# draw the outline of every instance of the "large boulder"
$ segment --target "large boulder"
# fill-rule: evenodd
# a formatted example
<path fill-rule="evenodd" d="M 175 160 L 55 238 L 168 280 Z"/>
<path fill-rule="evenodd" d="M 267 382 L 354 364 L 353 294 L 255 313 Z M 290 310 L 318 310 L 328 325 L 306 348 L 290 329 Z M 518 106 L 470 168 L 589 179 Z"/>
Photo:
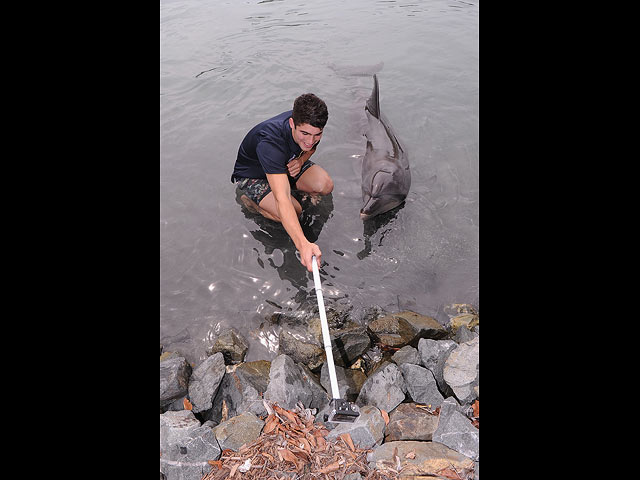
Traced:
<path fill-rule="evenodd" d="M 160 365 L 160 408 L 165 408 L 175 400 L 183 397 L 187 394 L 189 381 L 192 369 L 184 357 L 178 356 L 173 356 L 166 359 L 161 358 Z"/>
<path fill-rule="evenodd" d="M 264 396 L 266 400 L 278 404 L 281 408 L 293 409 L 299 401 L 307 408 L 322 408 L 329 400 L 327 393 L 312 373 L 306 366 L 297 364 L 288 355 L 282 354 L 272 360 L 269 377 L 269 383 Z"/>
<path fill-rule="evenodd" d="M 357 406 L 372 405 L 387 412 L 391 411 L 398 405 L 405 400 L 407 389 L 404 378 L 399 368 L 395 363 L 388 362 L 379 367 L 374 373 L 370 375 L 364 383 L 356 400 Z"/>
<path fill-rule="evenodd" d="M 200 480 L 202 476 L 210 471 L 211 467 L 208 460 L 217 460 L 220 456 L 221 450 L 213 432 L 210 428 L 201 425 L 190 410 L 182 410 L 180 411 L 170 411 L 160 415 L 160 472 L 165 475 L 166 480 Z"/>
<path fill-rule="evenodd" d="M 195 413 L 208 410 L 212 408 L 213 400 L 217 392 L 226 370 L 225 371 L 224 355 L 219 352 L 208 357 L 194 369 L 190 379 L 188 388 L 189 398 L 193 406 L 193 412 Z"/>

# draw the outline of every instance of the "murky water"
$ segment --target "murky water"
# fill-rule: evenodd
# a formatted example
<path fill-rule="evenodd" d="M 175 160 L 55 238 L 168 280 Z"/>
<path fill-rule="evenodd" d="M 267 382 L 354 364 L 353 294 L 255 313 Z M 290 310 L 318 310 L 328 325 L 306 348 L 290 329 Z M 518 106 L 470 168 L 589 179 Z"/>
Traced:
<path fill-rule="evenodd" d="M 306 215 L 304 230 L 322 249 L 324 302 L 353 304 L 352 316 L 357 319 L 372 304 L 391 311 L 408 308 L 447 321 L 443 306 L 452 303 L 479 303 L 479 1 L 430 0 L 418 1 L 331 0 L 320 2 L 279 0 L 267 1 L 160 0 L 160 337 L 168 349 L 179 349 L 193 361 L 204 357 L 204 346 L 223 329 L 233 326 L 251 340 L 247 360 L 274 357 L 275 332 L 259 329 L 266 316 L 278 311 L 295 311 L 315 302 L 312 277 L 297 260 L 294 246 L 280 225 L 245 213 L 235 199 L 235 186 L 229 182 L 238 147 L 248 130 L 259 122 L 291 108 L 295 96 L 313 91 L 328 104 L 329 120 L 313 160 L 324 167 L 334 179 L 334 193 Z M 373 85 L 372 77 L 347 74 L 368 72 L 379 63 L 380 105 L 410 157 L 412 188 L 403 207 L 364 224 L 358 215 L 361 204 L 361 163 L 366 143 L 363 133 L 364 105 Z"/>

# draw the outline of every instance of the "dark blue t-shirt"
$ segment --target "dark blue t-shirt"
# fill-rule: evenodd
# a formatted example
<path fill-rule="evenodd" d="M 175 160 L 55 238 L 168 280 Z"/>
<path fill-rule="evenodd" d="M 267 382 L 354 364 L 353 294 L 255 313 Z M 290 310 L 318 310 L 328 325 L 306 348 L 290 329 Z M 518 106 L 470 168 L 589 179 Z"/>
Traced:
<path fill-rule="evenodd" d="M 292 114 L 292 109 L 280 114 L 257 125 L 249 131 L 240 145 L 231 180 L 239 178 L 266 178 L 266 173 L 275 174 L 288 172 L 286 165 L 292 159 L 300 155 L 302 149 L 294 142 L 289 121 Z"/>

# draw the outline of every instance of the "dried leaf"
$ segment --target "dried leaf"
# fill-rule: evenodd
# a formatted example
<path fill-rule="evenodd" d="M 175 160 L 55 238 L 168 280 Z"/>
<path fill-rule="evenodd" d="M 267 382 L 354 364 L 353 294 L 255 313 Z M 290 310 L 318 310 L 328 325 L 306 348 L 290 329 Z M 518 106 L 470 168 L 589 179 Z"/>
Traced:
<path fill-rule="evenodd" d="M 413 450 L 409 452 L 405 455 L 405 458 L 410 459 L 415 459 L 416 455 L 415 450 Z"/>
<path fill-rule="evenodd" d="M 184 410 L 192 410 L 193 407 L 190 401 L 185 397 L 183 400 L 183 404 Z"/>
<path fill-rule="evenodd" d="M 335 462 L 325 467 L 318 471 L 318 473 L 328 473 L 336 471 L 340 468 L 340 464 L 337 462 Z"/>
<path fill-rule="evenodd" d="M 282 457 L 284 460 L 289 461 L 295 464 L 297 464 L 297 457 L 289 450 L 285 448 L 281 449 L 279 449 L 278 452 Z"/>
<path fill-rule="evenodd" d="M 479 400 L 475 400 L 475 401 L 472 406 L 473 408 L 473 416 L 475 417 L 479 417 Z"/>
<path fill-rule="evenodd" d="M 267 458 L 272 462 L 275 462 L 275 460 L 273 456 L 265 452 L 261 452 L 261 456 L 262 455 Z"/>
<path fill-rule="evenodd" d="M 304 438 L 302 438 L 301 437 L 300 442 L 305 450 L 306 451 L 310 454 L 311 452 L 311 446 L 309 442 L 309 441 Z"/>
<path fill-rule="evenodd" d="M 355 447 L 349 433 L 344 433 L 340 435 L 340 438 L 342 438 L 352 451 L 355 451 Z"/>
<path fill-rule="evenodd" d="M 381 414 L 385 422 L 385 425 L 388 425 L 389 423 L 389 418 L 388 414 L 385 410 L 381 409 L 380 410 Z"/>
<path fill-rule="evenodd" d="M 208 463 L 214 467 L 216 467 L 218 470 L 222 468 L 222 461 L 220 460 L 209 460 Z"/>

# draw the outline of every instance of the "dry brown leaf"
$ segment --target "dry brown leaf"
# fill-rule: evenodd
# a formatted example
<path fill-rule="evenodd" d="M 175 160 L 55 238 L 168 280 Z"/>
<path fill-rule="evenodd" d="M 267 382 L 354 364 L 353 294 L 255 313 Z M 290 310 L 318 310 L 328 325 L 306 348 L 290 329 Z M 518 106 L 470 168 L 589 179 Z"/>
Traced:
<path fill-rule="evenodd" d="M 304 449 L 310 454 L 312 450 L 311 451 L 311 446 L 309 442 L 309 441 L 304 438 L 302 438 L 301 437 L 300 442 L 303 446 Z"/>
<path fill-rule="evenodd" d="M 381 414 L 385 422 L 385 425 L 388 425 L 389 423 L 389 418 L 388 414 L 385 410 L 381 409 L 380 410 Z"/>
<path fill-rule="evenodd" d="M 265 452 L 261 452 L 261 456 L 262 455 L 267 458 L 272 462 L 276 461 L 275 460 L 273 456 Z"/>
<path fill-rule="evenodd" d="M 352 451 L 355 451 L 355 447 L 349 433 L 344 433 L 340 435 L 340 438 L 342 438 Z"/>
<path fill-rule="evenodd" d="M 473 408 L 473 416 L 475 417 L 479 417 L 479 400 L 475 400 L 475 401 L 472 406 Z"/>
<path fill-rule="evenodd" d="M 192 410 L 193 407 L 190 401 L 185 397 L 183 400 L 183 404 L 184 410 Z"/>
<path fill-rule="evenodd" d="M 289 450 L 285 448 L 281 448 L 283 449 L 278 449 L 278 452 L 282 457 L 285 461 L 289 461 L 295 464 L 297 463 L 297 457 Z"/>
<path fill-rule="evenodd" d="M 222 468 L 222 461 L 220 460 L 209 460 L 208 463 L 214 467 L 216 467 L 218 470 Z"/>
<path fill-rule="evenodd" d="M 405 455 L 405 458 L 410 459 L 415 459 L 416 455 L 415 450 L 413 450 L 409 452 Z"/>
<path fill-rule="evenodd" d="M 323 468 L 316 473 L 328 473 L 336 471 L 340 468 L 340 464 L 337 462 L 335 462 Z"/>

